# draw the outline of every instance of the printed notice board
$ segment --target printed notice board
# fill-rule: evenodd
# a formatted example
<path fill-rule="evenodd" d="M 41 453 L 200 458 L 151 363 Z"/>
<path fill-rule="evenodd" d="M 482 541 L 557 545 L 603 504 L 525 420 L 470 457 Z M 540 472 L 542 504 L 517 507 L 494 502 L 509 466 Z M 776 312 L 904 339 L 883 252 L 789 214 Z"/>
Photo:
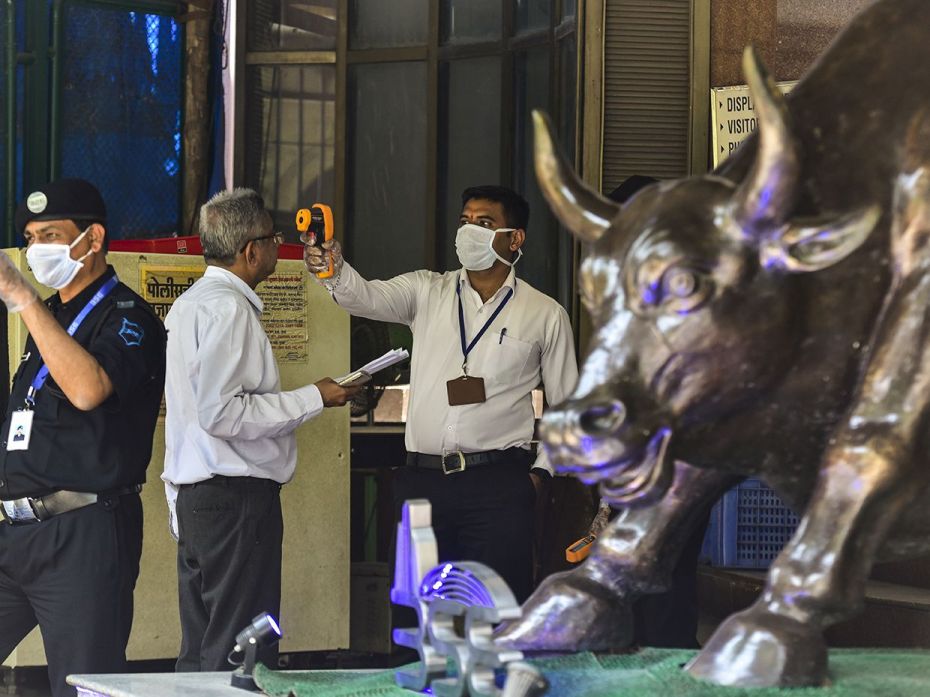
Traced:
<path fill-rule="evenodd" d="M 711 88 L 711 100 L 713 155 L 713 166 L 715 167 L 735 151 L 742 141 L 755 129 L 756 121 L 753 102 L 747 85 Z M 782 92 L 786 94 L 796 85 L 796 80 L 777 83 Z"/>

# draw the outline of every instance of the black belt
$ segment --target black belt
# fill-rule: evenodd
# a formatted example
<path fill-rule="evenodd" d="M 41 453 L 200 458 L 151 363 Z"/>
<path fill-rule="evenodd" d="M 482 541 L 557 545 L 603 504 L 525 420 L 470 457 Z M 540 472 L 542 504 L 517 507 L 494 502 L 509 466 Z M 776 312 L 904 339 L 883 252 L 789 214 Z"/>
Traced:
<path fill-rule="evenodd" d="M 138 484 L 103 493 L 83 492 L 60 490 L 41 497 L 24 497 L 12 500 L 3 500 L 0 504 L 0 512 L 8 524 L 38 523 L 54 516 L 90 505 L 106 499 L 141 492 L 142 484 Z"/>
<path fill-rule="evenodd" d="M 408 467 L 442 470 L 446 474 L 451 474 L 463 471 L 467 468 L 488 465 L 497 465 L 516 464 L 528 467 L 533 457 L 532 451 L 522 448 L 514 447 L 504 450 L 499 450 L 469 453 L 458 451 L 447 452 L 443 455 L 434 455 L 411 452 L 407 452 L 406 463 Z"/>
<path fill-rule="evenodd" d="M 210 478 L 193 483 L 177 485 L 179 489 L 186 488 L 195 488 L 207 485 L 209 486 L 216 485 L 227 487 L 237 487 L 250 488 L 269 487 L 281 489 L 283 485 L 276 481 L 271 479 L 244 475 L 240 476 L 212 475 Z"/>

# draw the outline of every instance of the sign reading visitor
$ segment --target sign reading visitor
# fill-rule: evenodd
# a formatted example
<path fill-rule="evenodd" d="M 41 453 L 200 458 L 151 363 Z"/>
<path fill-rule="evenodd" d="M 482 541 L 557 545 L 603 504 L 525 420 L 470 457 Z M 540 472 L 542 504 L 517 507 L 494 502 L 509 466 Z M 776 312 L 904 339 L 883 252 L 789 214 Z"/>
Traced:
<path fill-rule="evenodd" d="M 747 85 L 711 89 L 712 109 L 713 166 L 716 166 L 734 152 L 743 140 L 755 129 L 756 121 L 753 102 Z M 777 83 L 782 92 L 786 94 L 796 85 L 797 80 Z"/>

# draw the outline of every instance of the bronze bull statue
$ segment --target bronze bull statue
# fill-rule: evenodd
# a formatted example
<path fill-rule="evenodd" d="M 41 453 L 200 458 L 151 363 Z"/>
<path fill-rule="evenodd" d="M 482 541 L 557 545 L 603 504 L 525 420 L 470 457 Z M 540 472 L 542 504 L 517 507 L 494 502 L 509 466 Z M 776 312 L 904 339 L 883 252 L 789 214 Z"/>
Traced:
<path fill-rule="evenodd" d="M 930 126 L 930 1 L 883 0 L 863 11 L 785 100 L 750 49 L 743 60 L 758 119 L 757 133 L 714 173 L 650 186 L 621 207 L 584 185 L 558 155 L 545 117 L 536 114 L 536 167 L 541 186 L 558 219 L 586 245 L 579 290 L 595 325 L 573 396 L 546 413 L 541 439 L 555 464 L 599 489 L 620 512 L 581 567 L 548 578 L 524 606 L 523 618 L 499 632 L 499 643 L 528 650 L 582 650 L 623 646 L 630 641 L 629 603 L 639 595 L 663 590 L 681 547 L 699 516 L 742 476 L 759 476 L 804 516 L 796 534 L 770 569 L 765 589 L 754 606 L 727 619 L 687 668 L 692 675 L 722 684 L 753 686 L 816 685 L 825 681 L 828 659 L 822 629 L 858 611 L 872 562 L 930 551 L 930 273 Z"/>

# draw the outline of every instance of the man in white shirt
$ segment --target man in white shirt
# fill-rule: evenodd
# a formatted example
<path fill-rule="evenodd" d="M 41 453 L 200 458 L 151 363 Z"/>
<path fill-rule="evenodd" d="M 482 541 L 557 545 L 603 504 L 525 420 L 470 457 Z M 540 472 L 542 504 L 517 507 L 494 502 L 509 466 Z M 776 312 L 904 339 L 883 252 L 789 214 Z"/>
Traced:
<path fill-rule="evenodd" d="M 567 314 L 557 302 L 516 278 L 513 266 L 522 254 L 530 207 L 522 197 L 506 187 L 486 186 L 465 189 L 455 247 L 463 268 L 443 274 L 421 270 L 383 281 L 366 281 L 343 259 L 338 241 L 306 246 L 305 260 L 311 273 L 328 270 L 332 261 L 334 274 L 323 281 L 338 304 L 354 315 L 410 325 L 413 334 L 410 397 L 406 434 L 407 464 L 395 477 L 395 510 L 407 499 L 424 498 L 431 500 L 440 561 L 479 560 L 499 572 L 521 603 L 532 591 L 532 550 L 535 498 L 553 472 L 542 450 L 535 458 L 530 448 L 535 424 L 531 393 L 542 381 L 549 403 L 558 403 L 568 396 L 578 379 L 572 332 Z"/>
<path fill-rule="evenodd" d="M 167 350 L 165 482 L 173 531 L 178 539 L 178 566 L 182 643 L 176 667 L 177 671 L 214 671 L 231 669 L 226 659 L 237 633 L 263 610 L 277 616 L 280 604 L 282 524 L 279 488 L 293 477 L 296 464 L 296 428 L 328 407 L 344 405 L 355 391 L 338 386 L 330 377 L 291 391 L 281 391 L 279 374 L 272 348 L 259 320 L 263 305 L 254 289 L 274 271 L 282 238 L 258 194 L 248 188 L 219 193 L 201 208 L 199 230 L 207 267 L 205 275 L 177 299 L 164 321 L 169 333 Z M 261 658 L 274 659 L 274 649 Z"/>

